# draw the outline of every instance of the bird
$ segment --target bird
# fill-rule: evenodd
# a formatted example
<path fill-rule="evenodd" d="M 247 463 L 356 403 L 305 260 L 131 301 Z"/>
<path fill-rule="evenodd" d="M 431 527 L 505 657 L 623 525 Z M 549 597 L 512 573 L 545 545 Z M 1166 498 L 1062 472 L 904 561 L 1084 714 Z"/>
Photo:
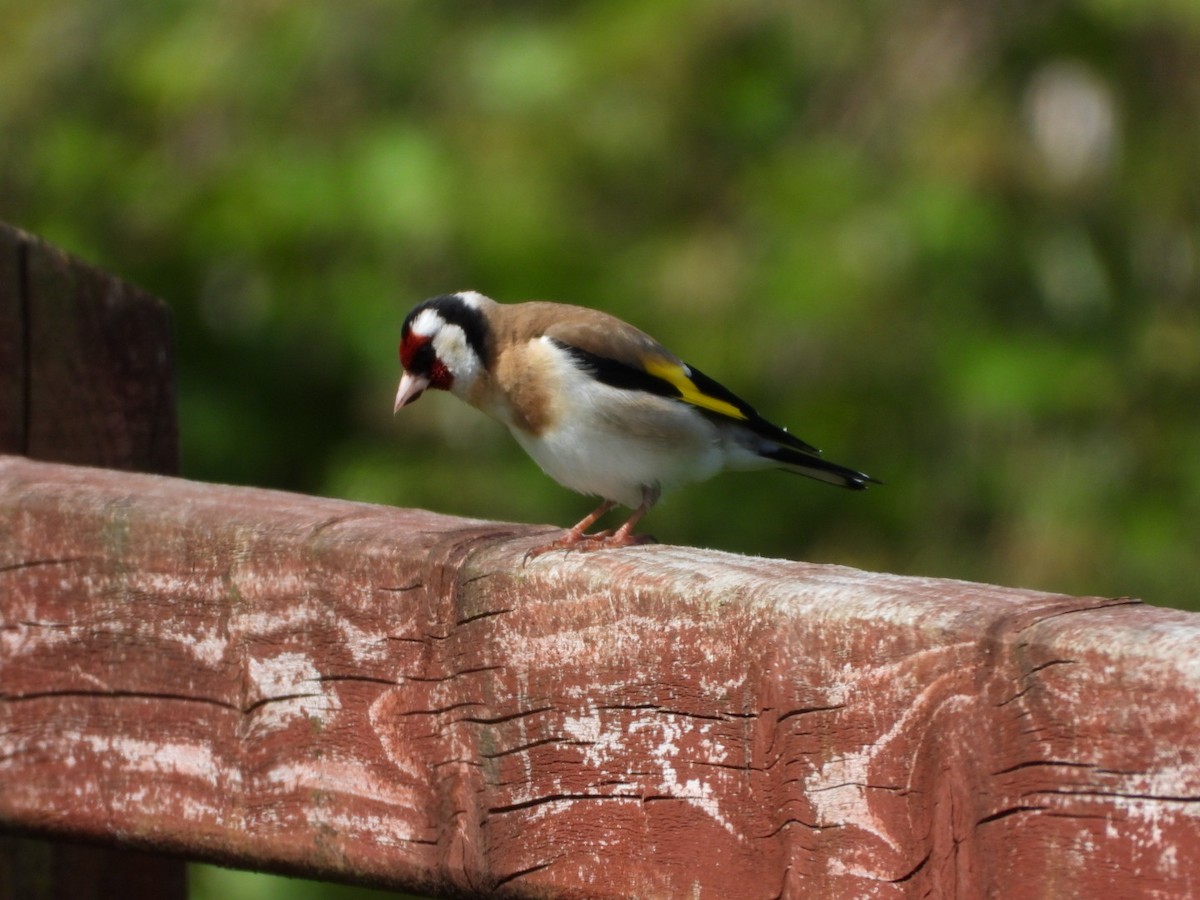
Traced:
<path fill-rule="evenodd" d="M 607 312 L 548 300 L 503 304 L 473 290 L 432 296 L 416 305 L 403 320 L 398 351 L 402 372 L 394 403 L 394 415 L 431 389 L 449 392 L 507 427 L 517 442 L 549 477 L 571 490 L 600 498 L 602 503 L 558 539 L 528 551 L 525 562 L 552 550 L 598 550 L 653 542 L 653 538 L 633 530 L 666 489 L 706 479 L 720 471 L 778 468 L 855 491 L 881 482 L 861 472 L 826 460 L 815 447 L 766 420 L 745 400 L 677 357 L 646 333 Z M 587 531 L 618 504 L 634 511 L 616 530 Z"/>

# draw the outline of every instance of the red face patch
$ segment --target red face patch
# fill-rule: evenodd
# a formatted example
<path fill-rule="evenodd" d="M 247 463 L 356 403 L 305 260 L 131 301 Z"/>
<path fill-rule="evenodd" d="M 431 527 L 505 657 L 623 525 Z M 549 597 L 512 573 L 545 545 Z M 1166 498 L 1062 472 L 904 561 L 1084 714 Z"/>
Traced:
<path fill-rule="evenodd" d="M 449 390 L 453 382 L 453 376 L 445 365 L 435 355 L 434 362 L 430 375 L 431 387 L 436 389 Z"/>
<path fill-rule="evenodd" d="M 437 355 L 433 348 L 431 339 L 408 332 L 403 336 L 399 349 L 400 362 L 405 371 L 429 379 L 431 388 L 448 390 L 453 382 L 453 375 Z"/>
<path fill-rule="evenodd" d="M 406 332 L 402 337 L 398 350 L 399 359 L 405 371 L 412 371 L 412 367 L 415 356 L 420 346 L 430 343 L 428 338 L 422 338 L 415 335 L 410 332 Z"/>

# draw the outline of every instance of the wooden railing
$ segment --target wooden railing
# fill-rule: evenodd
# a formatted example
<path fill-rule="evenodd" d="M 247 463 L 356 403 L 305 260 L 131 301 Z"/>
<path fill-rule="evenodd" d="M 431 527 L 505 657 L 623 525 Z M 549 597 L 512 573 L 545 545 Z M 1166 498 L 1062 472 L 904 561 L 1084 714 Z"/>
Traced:
<path fill-rule="evenodd" d="M 1200 617 L 1119 598 L 1075 597 L 659 546 L 521 560 L 545 530 L 11 456 L 0 458 L 0 824 L 15 832 L 428 893 L 564 897 L 1186 896 L 1200 894 Z M 102 355 L 96 364 L 126 366 L 120 379 L 73 370 L 92 390 L 124 390 L 124 414 L 59 423 L 58 434 L 86 433 L 93 444 L 157 447 L 125 468 L 170 469 L 174 454 L 173 407 L 133 364 Z M 92 294 L 114 317 L 63 305 L 85 320 L 150 335 L 130 350 L 137 360 L 170 360 L 147 322 L 165 320 L 154 300 L 116 286 Z M 3 450 L 80 462 L 79 457 L 30 441 L 43 431 L 39 364 L 23 363 L 24 386 L 1 395 L 25 397 L 18 438 L 5 431 Z M 23 360 L 39 359 L 38 328 L 24 326 Z M 51 251 L 26 241 L 19 285 L 33 285 L 29 255 Z"/>

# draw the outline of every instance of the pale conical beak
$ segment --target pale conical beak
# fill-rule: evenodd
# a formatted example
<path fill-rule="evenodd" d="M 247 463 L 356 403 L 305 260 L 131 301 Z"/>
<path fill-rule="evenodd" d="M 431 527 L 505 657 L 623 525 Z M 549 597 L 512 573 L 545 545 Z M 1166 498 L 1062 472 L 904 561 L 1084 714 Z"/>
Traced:
<path fill-rule="evenodd" d="M 417 399 L 430 384 L 429 379 L 405 372 L 399 384 L 394 407 L 394 413 L 399 411 L 403 407 Z"/>

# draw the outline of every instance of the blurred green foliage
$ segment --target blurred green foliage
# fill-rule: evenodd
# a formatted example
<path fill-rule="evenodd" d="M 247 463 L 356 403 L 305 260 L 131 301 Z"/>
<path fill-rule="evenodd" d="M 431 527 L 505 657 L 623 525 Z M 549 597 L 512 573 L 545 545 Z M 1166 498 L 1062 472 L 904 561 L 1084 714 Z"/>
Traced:
<path fill-rule="evenodd" d="M 550 298 L 603 308 L 637 323 L 830 455 L 887 481 L 860 496 L 772 473 L 728 475 L 670 496 L 647 522 L 662 540 L 754 553 L 1195 606 L 1200 556 L 1200 4 L 1109 0 L 1013 4 L 615 0 L 608 2 L 368 3 L 12 1 L 0 5 L 0 215 L 163 296 L 177 313 L 185 474 L 499 519 L 570 524 L 591 505 L 545 478 L 499 427 L 445 395 L 430 396 L 392 420 L 396 331 L 407 308 L 428 295 L 472 287 L 502 300 Z"/>
<path fill-rule="evenodd" d="M 177 313 L 184 474 L 499 519 L 570 524 L 591 505 L 548 481 L 497 426 L 447 396 L 430 396 L 392 420 L 396 334 L 405 311 L 428 295 L 472 287 L 502 300 L 549 298 L 595 306 L 632 320 L 838 460 L 888 482 L 859 496 L 777 474 L 728 475 L 669 497 L 647 523 L 666 542 L 1081 593 L 1134 594 L 1156 603 L 1196 607 L 1200 560 L 1200 8 L 1193 0 L 1035 2 L 666 2 L 363 3 L 9 0 L 0 6 L 0 216 L 161 295 Z M 237 892 L 211 871 L 196 883 L 212 897 Z"/>
<path fill-rule="evenodd" d="M 395 892 L 310 881 L 258 873 L 242 872 L 204 865 L 195 865 L 190 868 L 188 889 L 191 900 L 420 900 L 419 896 Z"/>

